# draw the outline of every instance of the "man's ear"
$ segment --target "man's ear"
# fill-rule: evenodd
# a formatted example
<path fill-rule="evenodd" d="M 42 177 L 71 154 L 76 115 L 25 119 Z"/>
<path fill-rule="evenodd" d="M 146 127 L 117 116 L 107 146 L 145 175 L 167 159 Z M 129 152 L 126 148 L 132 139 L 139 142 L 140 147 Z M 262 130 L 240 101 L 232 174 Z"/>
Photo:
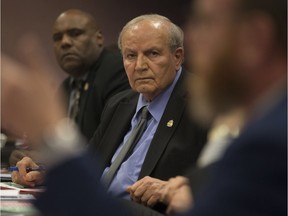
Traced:
<path fill-rule="evenodd" d="M 181 66 L 184 61 L 184 51 L 183 47 L 178 47 L 175 51 L 174 55 L 176 66 L 176 70 L 178 70 Z"/>
<path fill-rule="evenodd" d="M 101 31 L 100 30 L 96 32 L 95 35 L 95 36 L 97 40 L 97 42 L 99 46 L 103 46 L 104 42 L 104 37 Z"/>

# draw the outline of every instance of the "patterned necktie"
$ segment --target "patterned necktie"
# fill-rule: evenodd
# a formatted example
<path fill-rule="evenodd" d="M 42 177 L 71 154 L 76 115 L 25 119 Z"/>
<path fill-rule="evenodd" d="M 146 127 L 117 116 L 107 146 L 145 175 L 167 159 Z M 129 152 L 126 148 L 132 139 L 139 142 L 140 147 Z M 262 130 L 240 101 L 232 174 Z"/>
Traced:
<path fill-rule="evenodd" d="M 113 179 L 121 164 L 129 157 L 135 146 L 143 134 L 147 126 L 149 112 L 146 106 L 142 108 L 141 117 L 141 118 L 137 125 L 132 131 L 130 136 L 113 162 L 110 167 L 106 174 L 102 177 L 102 181 L 108 189 Z"/>
<path fill-rule="evenodd" d="M 69 117 L 75 121 L 76 122 L 77 122 L 77 118 L 79 113 L 80 107 L 79 108 L 80 103 L 80 99 L 81 93 L 82 92 L 85 81 L 83 80 L 75 80 L 77 79 L 73 80 L 71 87 L 72 87 L 71 97 L 71 101 L 69 109 Z"/>

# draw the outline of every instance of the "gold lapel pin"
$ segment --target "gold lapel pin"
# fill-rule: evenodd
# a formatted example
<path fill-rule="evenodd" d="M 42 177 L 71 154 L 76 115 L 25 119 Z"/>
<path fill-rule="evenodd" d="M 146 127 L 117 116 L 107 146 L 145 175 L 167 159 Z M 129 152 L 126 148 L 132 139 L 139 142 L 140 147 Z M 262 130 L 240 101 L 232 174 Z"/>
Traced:
<path fill-rule="evenodd" d="M 169 120 L 167 123 L 167 127 L 172 127 L 174 123 L 174 121 L 173 120 Z"/>
<path fill-rule="evenodd" d="M 86 92 L 89 88 L 89 83 L 85 83 L 84 88 L 84 89 Z"/>

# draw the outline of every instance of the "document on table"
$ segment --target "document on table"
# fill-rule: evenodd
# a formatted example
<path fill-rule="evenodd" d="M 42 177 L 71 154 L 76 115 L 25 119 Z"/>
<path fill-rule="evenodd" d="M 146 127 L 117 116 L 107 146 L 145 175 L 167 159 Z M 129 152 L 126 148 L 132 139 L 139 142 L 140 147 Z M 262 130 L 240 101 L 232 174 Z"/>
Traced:
<path fill-rule="evenodd" d="M 11 189 L 19 191 L 19 193 L 29 193 L 27 194 L 31 193 L 32 194 L 44 192 L 45 188 L 41 187 L 42 188 L 26 188 L 18 184 L 11 182 L 1 182 L 0 184 L 1 192 L 2 190 Z"/>
<path fill-rule="evenodd" d="M 4 182 L 11 181 L 12 181 L 11 174 L 12 173 L 0 173 L 1 182 L 6 181 Z"/>
<path fill-rule="evenodd" d="M 37 211 L 33 205 L 32 202 L 36 198 L 31 194 L 27 193 L 23 194 L 20 191 L 26 188 L 19 188 L 14 186 L 8 185 L 4 183 L 0 183 L 1 185 L 0 195 L 1 199 L 0 205 L 1 213 L 9 213 L 9 216 L 12 212 L 14 216 L 15 214 L 24 215 L 28 215 L 26 214 L 32 215 L 36 214 L 38 216 Z"/>
<path fill-rule="evenodd" d="M 20 191 L 18 190 L 11 189 L 13 190 L 8 189 L 6 190 L 0 190 L 0 193 L 1 201 L 6 200 L 17 200 L 21 201 L 26 200 L 33 200 L 36 198 L 33 195 L 29 194 L 20 194 Z"/>

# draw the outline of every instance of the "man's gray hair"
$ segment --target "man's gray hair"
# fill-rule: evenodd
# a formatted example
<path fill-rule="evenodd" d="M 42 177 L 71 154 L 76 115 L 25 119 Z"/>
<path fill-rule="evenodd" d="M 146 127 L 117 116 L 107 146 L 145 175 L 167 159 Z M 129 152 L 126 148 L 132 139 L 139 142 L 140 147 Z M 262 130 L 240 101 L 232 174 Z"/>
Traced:
<path fill-rule="evenodd" d="M 151 21 L 167 23 L 167 29 L 169 36 L 169 42 L 171 50 L 171 51 L 175 51 L 178 47 L 183 47 L 184 34 L 181 28 L 175 24 L 171 22 L 171 20 L 166 17 L 156 14 L 146 14 L 137 17 L 128 22 L 123 28 L 120 33 L 118 39 L 118 46 L 121 51 L 122 49 L 122 37 L 124 33 L 128 30 L 129 30 L 137 24 L 142 21 L 147 20 Z"/>

